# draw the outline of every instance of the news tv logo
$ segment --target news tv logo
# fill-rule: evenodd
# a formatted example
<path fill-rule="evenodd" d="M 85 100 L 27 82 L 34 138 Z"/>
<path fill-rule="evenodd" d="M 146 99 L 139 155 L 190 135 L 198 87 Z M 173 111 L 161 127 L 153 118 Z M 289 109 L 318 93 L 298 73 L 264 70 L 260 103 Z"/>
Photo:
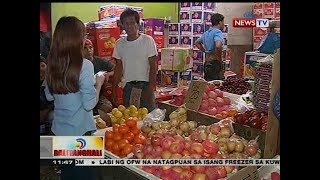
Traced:
<path fill-rule="evenodd" d="M 267 19 L 260 19 L 244 18 L 237 18 L 233 19 L 233 27 L 238 28 L 249 28 L 256 27 L 265 28 L 269 27 L 269 20 Z"/>

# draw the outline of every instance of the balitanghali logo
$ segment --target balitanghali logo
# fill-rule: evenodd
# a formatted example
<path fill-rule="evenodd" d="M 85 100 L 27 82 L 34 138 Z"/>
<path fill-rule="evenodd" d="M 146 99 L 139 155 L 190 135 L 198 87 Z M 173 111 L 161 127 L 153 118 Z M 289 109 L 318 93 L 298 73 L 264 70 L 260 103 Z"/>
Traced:
<path fill-rule="evenodd" d="M 83 136 L 81 137 L 77 136 L 78 137 L 73 136 L 54 136 L 53 139 L 53 157 L 56 158 L 104 158 L 104 146 L 103 137 L 95 136 Z"/>

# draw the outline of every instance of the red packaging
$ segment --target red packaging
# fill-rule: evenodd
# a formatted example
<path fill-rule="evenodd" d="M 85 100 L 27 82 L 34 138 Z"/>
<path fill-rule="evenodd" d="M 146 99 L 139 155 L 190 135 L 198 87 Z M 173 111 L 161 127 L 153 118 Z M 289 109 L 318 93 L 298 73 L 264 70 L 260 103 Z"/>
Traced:
<path fill-rule="evenodd" d="M 88 38 L 93 42 L 94 48 L 94 55 L 105 58 L 110 59 L 111 59 L 113 51 L 115 46 L 115 42 L 120 38 L 120 28 L 118 27 L 116 28 L 101 28 L 89 29 L 88 34 L 89 32 Z"/>
<path fill-rule="evenodd" d="M 254 3 L 253 8 L 254 9 L 263 9 L 263 3 Z"/>
<path fill-rule="evenodd" d="M 275 9 L 273 8 L 264 8 L 264 13 L 263 17 L 266 18 L 273 18 L 271 19 L 275 18 Z"/>
<path fill-rule="evenodd" d="M 276 8 L 275 11 L 275 19 L 279 20 L 280 18 L 280 8 Z"/>
<path fill-rule="evenodd" d="M 275 8 L 280 8 L 280 2 L 276 2 L 275 4 Z"/>
<path fill-rule="evenodd" d="M 274 8 L 275 4 L 276 3 L 264 3 L 264 9 L 269 8 Z"/>
<path fill-rule="evenodd" d="M 253 9 L 253 13 L 255 16 L 255 18 L 263 18 L 263 9 Z"/>
<path fill-rule="evenodd" d="M 267 34 L 267 28 L 262 28 L 256 27 L 255 26 L 253 35 L 256 36 L 263 36 Z"/>
<path fill-rule="evenodd" d="M 159 36 L 156 35 L 152 36 L 156 44 L 158 50 L 159 49 L 166 47 L 164 45 L 165 42 L 164 41 L 164 36 Z"/>

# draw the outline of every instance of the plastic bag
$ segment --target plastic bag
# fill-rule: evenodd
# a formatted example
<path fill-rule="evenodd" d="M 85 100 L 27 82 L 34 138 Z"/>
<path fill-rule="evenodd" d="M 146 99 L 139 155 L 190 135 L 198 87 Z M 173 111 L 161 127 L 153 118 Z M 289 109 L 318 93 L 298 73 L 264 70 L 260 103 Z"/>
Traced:
<path fill-rule="evenodd" d="M 238 112 L 243 113 L 250 110 L 254 109 L 253 100 L 252 101 L 253 97 L 252 93 L 251 91 L 246 94 L 240 96 L 236 102 L 236 105 L 233 107 L 236 108 Z"/>
<path fill-rule="evenodd" d="M 269 55 L 265 57 L 258 60 L 256 61 L 260 63 L 265 63 L 272 64 L 274 59 L 273 56 L 274 55 Z"/>
<path fill-rule="evenodd" d="M 166 111 L 165 109 L 161 109 L 157 108 L 155 109 L 146 116 L 143 121 L 143 126 L 147 126 L 150 127 L 153 122 L 159 122 L 164 120 L 165 119 L 165 115 Z"/>

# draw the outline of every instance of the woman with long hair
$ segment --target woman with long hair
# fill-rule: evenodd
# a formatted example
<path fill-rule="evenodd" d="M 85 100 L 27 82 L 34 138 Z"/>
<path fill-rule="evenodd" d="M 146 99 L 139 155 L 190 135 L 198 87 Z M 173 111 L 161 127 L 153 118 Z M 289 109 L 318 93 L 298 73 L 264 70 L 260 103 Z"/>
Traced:
<path fill-rule="evenodd" d="M 75 17 L 70 16 L 60 18 L 56 26 L 54 33 L 50 51 L 47 60 L 47 72 L 45 80 L 45 90 L 46 98 L 51 101 L 54 101 L 54 116 L 51 129 L 53 135 L 62 136 L 74 136 L 91 135 L 92 132 L 96 130 L 92 109 L 96 106 L 99 98 L 99 94 L 105 78 L 104 75 L 100 75 L 94 78 L 94 68 L 92 62 L 84 58 L 83 51 L 86 37 L 85 24 Z M 97 175 L 94 168 L 85 167 L 81 168 L 77 167 L 68 167 L 62 168 L 61 175 L 61 180 L 68 179 L 95 179 Z"/>
<path fill-rule="evenodd" d="M 94 68 L 92 63 L 83 57 L 84 44 L 86 37 L 85 24 L 75 17 L 69 16 L 60 18 L 56 26 L 54 33 L 50 51 L 47 60 L 46 88 L 45 89 L 47 100 L 54 100 L 54 117 L 51 130 L 54 135 L 65 136 L 72 136 L 91 135 L 91 132 L 96 130 L 92 109 L 94 108 L 97 103 L 99 97 L 99 93 L 104 81 L 104 75 L 97 76 L 95 81 L 94 74 Z"/>

